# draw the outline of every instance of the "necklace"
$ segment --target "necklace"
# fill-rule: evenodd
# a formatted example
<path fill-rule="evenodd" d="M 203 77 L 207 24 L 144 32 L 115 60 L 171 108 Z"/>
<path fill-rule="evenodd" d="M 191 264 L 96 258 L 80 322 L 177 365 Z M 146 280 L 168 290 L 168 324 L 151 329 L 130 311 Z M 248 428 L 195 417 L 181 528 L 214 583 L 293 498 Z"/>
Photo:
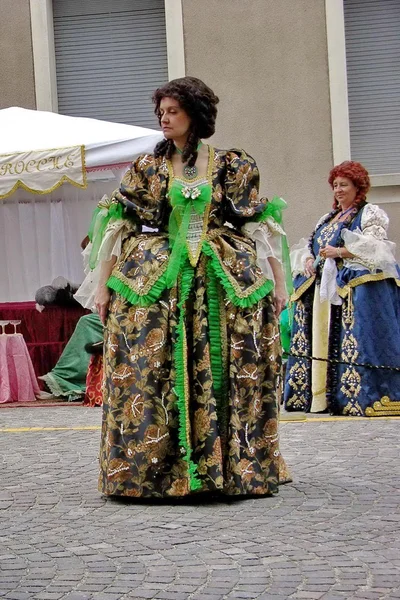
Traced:
<path fill-rule="evenodd" d="M 346 215 L 351 211 L 354 210 L 354 206 L 350 206 L 347 210 L 342 210 L 341 214 L 340 212 L 339 215 L 339 219 L 340 219 Z"/>
<path fill-rule="evenodd" d="M 190 166 L 187 163 L 183 168 L 183 173 L 185 177 L 189 180 L 191 180 L 195 179 L 198 175 L 198 170 L 196 165 Z M 184 151 L 180 150 L 176 145 L 175 147 L 177 152 L 182 155 Z M 202 145 L 202 142 L 200 141 L 196 149 L 196 151 L 198 151 Z"/>
<path fill-rule="evenodd" d="M 349 208 L 344 211 L 342 210 L 338 215 L 338 220 L 342 220 L 342 219 L 346 214 L 350 213 L 350 212 L 355 210 L 355 208 L 354 206 L 350 206 Z"/>

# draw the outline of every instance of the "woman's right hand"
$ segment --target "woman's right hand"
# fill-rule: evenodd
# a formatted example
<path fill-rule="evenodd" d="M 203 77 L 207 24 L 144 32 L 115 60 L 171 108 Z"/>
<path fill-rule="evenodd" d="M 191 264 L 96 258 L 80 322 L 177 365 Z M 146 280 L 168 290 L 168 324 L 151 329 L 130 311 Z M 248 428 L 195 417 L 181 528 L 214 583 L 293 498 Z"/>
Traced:
<path fill-rule="evenodd" d="M 107 285 L 99 285 L 96 292 L 95 297 L 95 305 L 101 321 L 105 326 L 111 295 L 111 292 Z"/>
<path fill-rule="evenodd" d="M 315 273 L 314 262 L 314 258 L 312 257 L 308 257 L 305 262 L 304 274 L 310 277 Z"/>

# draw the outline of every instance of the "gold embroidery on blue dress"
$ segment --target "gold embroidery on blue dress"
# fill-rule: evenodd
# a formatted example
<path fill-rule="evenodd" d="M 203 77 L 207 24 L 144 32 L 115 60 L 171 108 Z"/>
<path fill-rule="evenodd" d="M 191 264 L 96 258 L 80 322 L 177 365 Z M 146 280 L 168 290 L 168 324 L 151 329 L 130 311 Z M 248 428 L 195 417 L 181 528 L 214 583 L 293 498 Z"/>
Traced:
<path fill-rule="evenodd" d="M 308 290 L 314 282 L 316 278 L 315 274 L 310 277 L 301 285 L 297 289 L 291 296 L 290 299 L 291 302 L 295 302 L 299 300 L 299 299 L 304 293 L 304 292 Z"/>
<path fill-rule="evenodd" d="M 307 401 L 306 396 L 306 392 L 309 386 L 309 373 L 307 363 L 304 361 L 296 361 L 290 369 L 288 383 L 294 392 L 288 402 L 288 406 L 296 408 L 302 409 Z M 293 353 L 308 356 L 310 351 L 309 343 L 304 333 L 303 329 L 305 325 L 305 305 L 300 299 L 297 303 L 297 308 L 295 312 L 294 319 L 300 328 L 293 337 L 291 348 Z"/>
<path fill-rule="evenodd" d="M 355 362 L 359 355 L 358 348 L 357 350 L 358 344 L 356 338 L 351 334 L 345 336 L 342 345 L 342 351 L 341 356 L 342 360 L 348 362 Z"/>
<path fill-rule="evenodd" d="M 339 226 L 339 222 L 335 222 L 329 224 L 322 229 L 317 240 L 318 243 L 320 247 L 325 246 L 333 239 Z"/>
<path fill-rule="evenodd" d="M 355 324 L 352 291 L 350 291 L 349 295 L 344 301 L 342 307 L 342 326 L 344 330 L 344 334 L 341 351 L 341 360 L 351 363 L 355 361 L 359 355 L 358 348 L 358 342 L 351 332 Z M 362 377 L 355 367 L 350 364 L 341 377 L 341 386 L 340 390 L 349 400 L 343 411 L 344 414 L 348 414 L 354 416 L 363 416 L 363 412 L 357 400 L 361 390 L 362 382 Z"/>
<path fill-rule="evenodd" d="M 309 384 L 308 381 L 309 380 L 307 367 L 305 363 L 301 363 L 296 361 L 290 370 L 290 374 L 288 382 L 291 388 L 294 392 L 288 402 L 288 406 L 300 409 L 304 409 L 306 402 L 306 392 Z"/>
<path fill-rule="evenodd" d="M 382 272 L 377 273 L 369 273 L 355 278 L 351 280 L 342 288 L 338 287 L 337 291 L 340 297 L 344 298 L 350 293 L 351 289 L 365 283 L 380 281 L 388 279 L 393 279 L 397 286 L 400 287 L 400 278 L 393 278 L 393 276 Z"/>
<path fill-rule="evenodd" d="M 365 411 L 365 415 L 369 417 L 390 416 L 400 416 L 400 401 L 392 400 L 387 396 L 383 396 L 380 401 L 375 401 L 372 407 L 367 407 Z"/>

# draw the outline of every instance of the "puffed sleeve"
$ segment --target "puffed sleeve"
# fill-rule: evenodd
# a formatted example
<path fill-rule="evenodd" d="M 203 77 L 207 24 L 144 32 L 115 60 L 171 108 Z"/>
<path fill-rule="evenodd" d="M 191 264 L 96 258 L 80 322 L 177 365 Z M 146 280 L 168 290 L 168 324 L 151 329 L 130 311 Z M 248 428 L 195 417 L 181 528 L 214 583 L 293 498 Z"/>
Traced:
<path fill-rule="evenodd" d="M 121 182 L 120 188 L 114 194 L 114 198 L 124 206 L 124 214 L 133 220 L 139 225 L 143 225 L 152 228 L 158 228 L 163 221 L 166 207 L 166 185 L 165 176 L 161 174 L 156 165 L 156 160 L 153 155 L 147 154 L 139 157 L 125 174 Z"/>
<path fill-rule="evenodd" d="M 241 227 L 242 232 L 256 243 L 257 263 L 267 278 L 274 280 L 272 269 L 268 259 L 275 258 L 282 264 L 285 274 L 286 287 L 290 294 L 292 283 L 290 268 L 289 255 L 286 237 L 282 222 L 282 212 L 286 207 L 286 203 L 282 198 L 274 197 L 271 201 L 266 198 L 259 196 L 259 172 L 255 160 L 245 152 L 240 150 L 233 150 L 227 153 L 227 170 L 225 186 L 227 204 L 226 219 L 237 227 Z"/>
<path fill-rule="evenodd" d="M 243 150 L 235 149 L 227 152 L 226 159 L 226 168 L 225 187 L 226 203 L 225 212 L 226 220 L 230 222 L 235 226 L 240 226 L 247 220 L 255 217 L 262 212 L 265 207 L 267 200 L 263 198 L 259 198 L 259 171 L 254 159 Z"/>
<path fill-rule="evenodd" d="M 396 244 L 387 240 L 387 231 L 389 223 L 389 219 L 386 213 L 379 206 L 371 204 L 367 204 L 363 210 L 361 218 L 361 227 L 354 230 L 342 230 L 342 236 L 346 249 L 354 255 L 354 259 L 346 259 L 345 266 L 352 268 L 366 268 L 372 272 L 379 270 L 397 277 L 397 272 L 395 254 Z"/>
<path fill-rule="evenodd" d="M 125 174 L 122 179 L 119 189 L 115 190 L 110 199 L 103 198 L 93 215 L 91 226 L 88 234 L 91 242 L 89 264 L 91 269 L 95 268 L 99 261 L 107 261 L 113 256 L 119 256 L 124 236 L 133 231 L 139 232 L 143 229 L 149 229 L 159 228 L 164 217 L 166 189 L 166 179 L 162 169 L 157 168 L 155 159 L 153 155 L 147 154 L 139 157 Z"/>

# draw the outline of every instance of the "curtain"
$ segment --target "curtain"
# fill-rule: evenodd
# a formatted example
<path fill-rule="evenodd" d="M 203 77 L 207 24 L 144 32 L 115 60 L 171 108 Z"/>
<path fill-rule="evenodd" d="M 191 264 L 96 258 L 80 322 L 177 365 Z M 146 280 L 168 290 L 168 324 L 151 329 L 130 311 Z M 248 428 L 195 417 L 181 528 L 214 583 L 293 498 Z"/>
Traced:
<path fill-rule="evenodd" d="M 52 282 L 58 276 L 62 276 L 72 283 L 79 284 L 84 278 L 80 244 L 87 233 L 93 209 L 104 194 L 110 194 L 118 185 L 117 179 L 121 172 L 115 173 L 117 177 L 110 180 L 102 180 L 102 172 L 90 174 L 97 179 L 90 182 L 85 191 L 66 183 L 52 193 L 43 196 L 31 194 L 19 188 L 11 197 L 0 202 L 0 302 L 16 302 L 34 300 L 37 289 Z"/>

